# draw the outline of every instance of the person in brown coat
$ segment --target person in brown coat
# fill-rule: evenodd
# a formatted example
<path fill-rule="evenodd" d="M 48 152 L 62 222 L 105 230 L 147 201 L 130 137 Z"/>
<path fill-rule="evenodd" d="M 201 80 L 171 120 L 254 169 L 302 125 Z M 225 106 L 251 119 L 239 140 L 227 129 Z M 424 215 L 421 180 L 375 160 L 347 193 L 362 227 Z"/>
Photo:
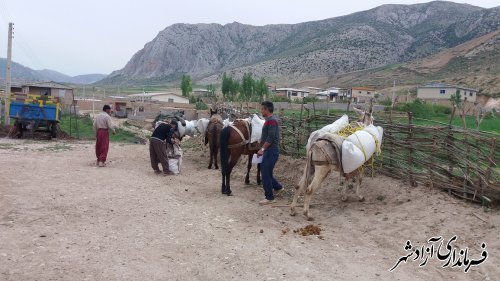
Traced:
<path fill-rule="evenodd" d="M 155 173 L 160 174 L 161 172 L 158 166 L 160 162 L 163 169 L 163 175 L 170 175 L 172 174 L 169 170 L 167 153 L 166 148 L 166 143 L 172 144 L 172 137 L 174 133 L 177 129 L 177 121 L 173 120 L 168 124 L 163 122 L 158 125 L 153 132 L 152 136 L 150 139 L 150 144 L 149 148 L 150 154 L 151 165 Z"/>

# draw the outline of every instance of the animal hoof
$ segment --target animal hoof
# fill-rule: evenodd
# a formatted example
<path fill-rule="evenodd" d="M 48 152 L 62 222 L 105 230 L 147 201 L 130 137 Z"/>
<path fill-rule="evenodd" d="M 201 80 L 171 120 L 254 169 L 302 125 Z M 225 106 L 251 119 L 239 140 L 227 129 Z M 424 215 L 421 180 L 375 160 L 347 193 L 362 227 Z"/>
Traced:
<path fill-rule="evenodd" d="M 215 170 L 219 170 L 219 167 L 215 167 Z"/>
<path fill-rule="evenodd" d="M 341 200 L 342 201 L 344 202 L 347 201 L 347 197 L 345 196 L 346 197 L 342 197 Z"/>
<path fill-rule="evenodd" d="M 245 181 L 246 186 L 247 185 L 250 185 L 250 181 Z"/>
<path fill-rule="evenodd" d="M 365 200 L 366 199 L 362 196 L 359 197 L 359 202 L 364 202 Z"/>
<path fill-rule="evenodd" d="M 313 217 L 309 217 L 308 215 L 307 220 L 310 221 L 314 221 L 314 218 Z"/>
<path fill-rule="evenodd" d="M 296 211 L 292 209 L 290 212 L 290 216 L 296 216 Z"/>

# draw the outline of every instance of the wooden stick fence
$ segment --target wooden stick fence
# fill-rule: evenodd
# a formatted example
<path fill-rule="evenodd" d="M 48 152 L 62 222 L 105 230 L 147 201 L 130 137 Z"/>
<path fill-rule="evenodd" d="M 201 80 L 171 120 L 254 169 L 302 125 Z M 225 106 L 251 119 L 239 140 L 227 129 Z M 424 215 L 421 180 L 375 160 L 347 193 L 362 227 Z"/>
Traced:
<path fill-rule="evenodd" d="M 407 114 L 408 123 L 398 123 L 387 120 L 376 120 L 375 125 L 384 127 L 382 155 L 376 159 L 375 164 L 376 171 L 391 177 L 403 180 L 412 186 L 420 185 L 447 190 L 449 193 L 468 200 L 487 204 L 500 200 L 500 145 L 498 141 L 500 135 L 476 130 L 466 130 L 440 123 L 430 126 L 422 126 L 413 124 L 413 115 Z M 334 121 L 341 116 L 323 116 L 313 115 L 308 118 L 282 117 L 282 153 L 295 157 L 304 157 L 306 144 L 311 131 L 317 127 L 321 127 Z M 349 120 L 355 120 L 354 116 Z"/>

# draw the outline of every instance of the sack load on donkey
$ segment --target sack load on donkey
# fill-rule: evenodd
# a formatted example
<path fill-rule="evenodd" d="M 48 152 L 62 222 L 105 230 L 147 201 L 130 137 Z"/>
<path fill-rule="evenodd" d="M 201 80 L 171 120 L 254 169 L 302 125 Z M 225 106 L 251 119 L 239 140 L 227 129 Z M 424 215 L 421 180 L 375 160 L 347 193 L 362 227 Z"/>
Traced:
<path fill-rule="evenodd" d="M 373 155 L 381 152 L 381 148 L 383 129 L 373 125 L 373 119 L 371 111 L 367 112 L 356 109 L 356 112 L 360 115 L 360 119 L 356 122 L 350 123 L 346 114 L 331 124 L 320 129 L 312 133 L 309 138 L 307 146 L 307 154 L 306 163 L 303 175 L 296 189 L 291 207 L 291 216 L 296 214 L 295 207 L 297 203 L 298 197 L 301 193 L 305 193 L 304 208 L 304 213 L 310 221 L 313 219 L 309 212 L 309 206 L 313 194 L 321 185 L 333 169 L 340 173 L 340 184 L 342 192 L 342 201 L 348 200 L 345 194 L 346 186 L 343 181 L 356 180 L 356 193 L 360 201 L 365 199 L 359 192 L 363 174 L 363 164 L 372 159 Z"/>

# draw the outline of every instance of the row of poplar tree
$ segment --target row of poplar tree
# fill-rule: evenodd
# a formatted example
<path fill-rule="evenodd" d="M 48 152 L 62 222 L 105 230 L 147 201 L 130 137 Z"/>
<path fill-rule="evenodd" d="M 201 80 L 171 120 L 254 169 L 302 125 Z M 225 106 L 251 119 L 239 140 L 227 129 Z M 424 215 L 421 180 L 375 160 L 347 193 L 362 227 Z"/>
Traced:
<path fill-rule="evenodd" d="M 264 78 L 258 79 L 254 79 L 252 73 L 245 73 L 241 80 L 232 77 L 224 73 L 222 79 L 221 90 L 225 101 L 262 101 L 268 98 L 269 90 L 266 82 Z M 181 82 L 182 95 L 188 97 L 192 90 L 192 81 L 189 75 L 183 75 Z M 214 85 L 207 86 L 207 90 L 214 96 L 216 89 Z"/>

